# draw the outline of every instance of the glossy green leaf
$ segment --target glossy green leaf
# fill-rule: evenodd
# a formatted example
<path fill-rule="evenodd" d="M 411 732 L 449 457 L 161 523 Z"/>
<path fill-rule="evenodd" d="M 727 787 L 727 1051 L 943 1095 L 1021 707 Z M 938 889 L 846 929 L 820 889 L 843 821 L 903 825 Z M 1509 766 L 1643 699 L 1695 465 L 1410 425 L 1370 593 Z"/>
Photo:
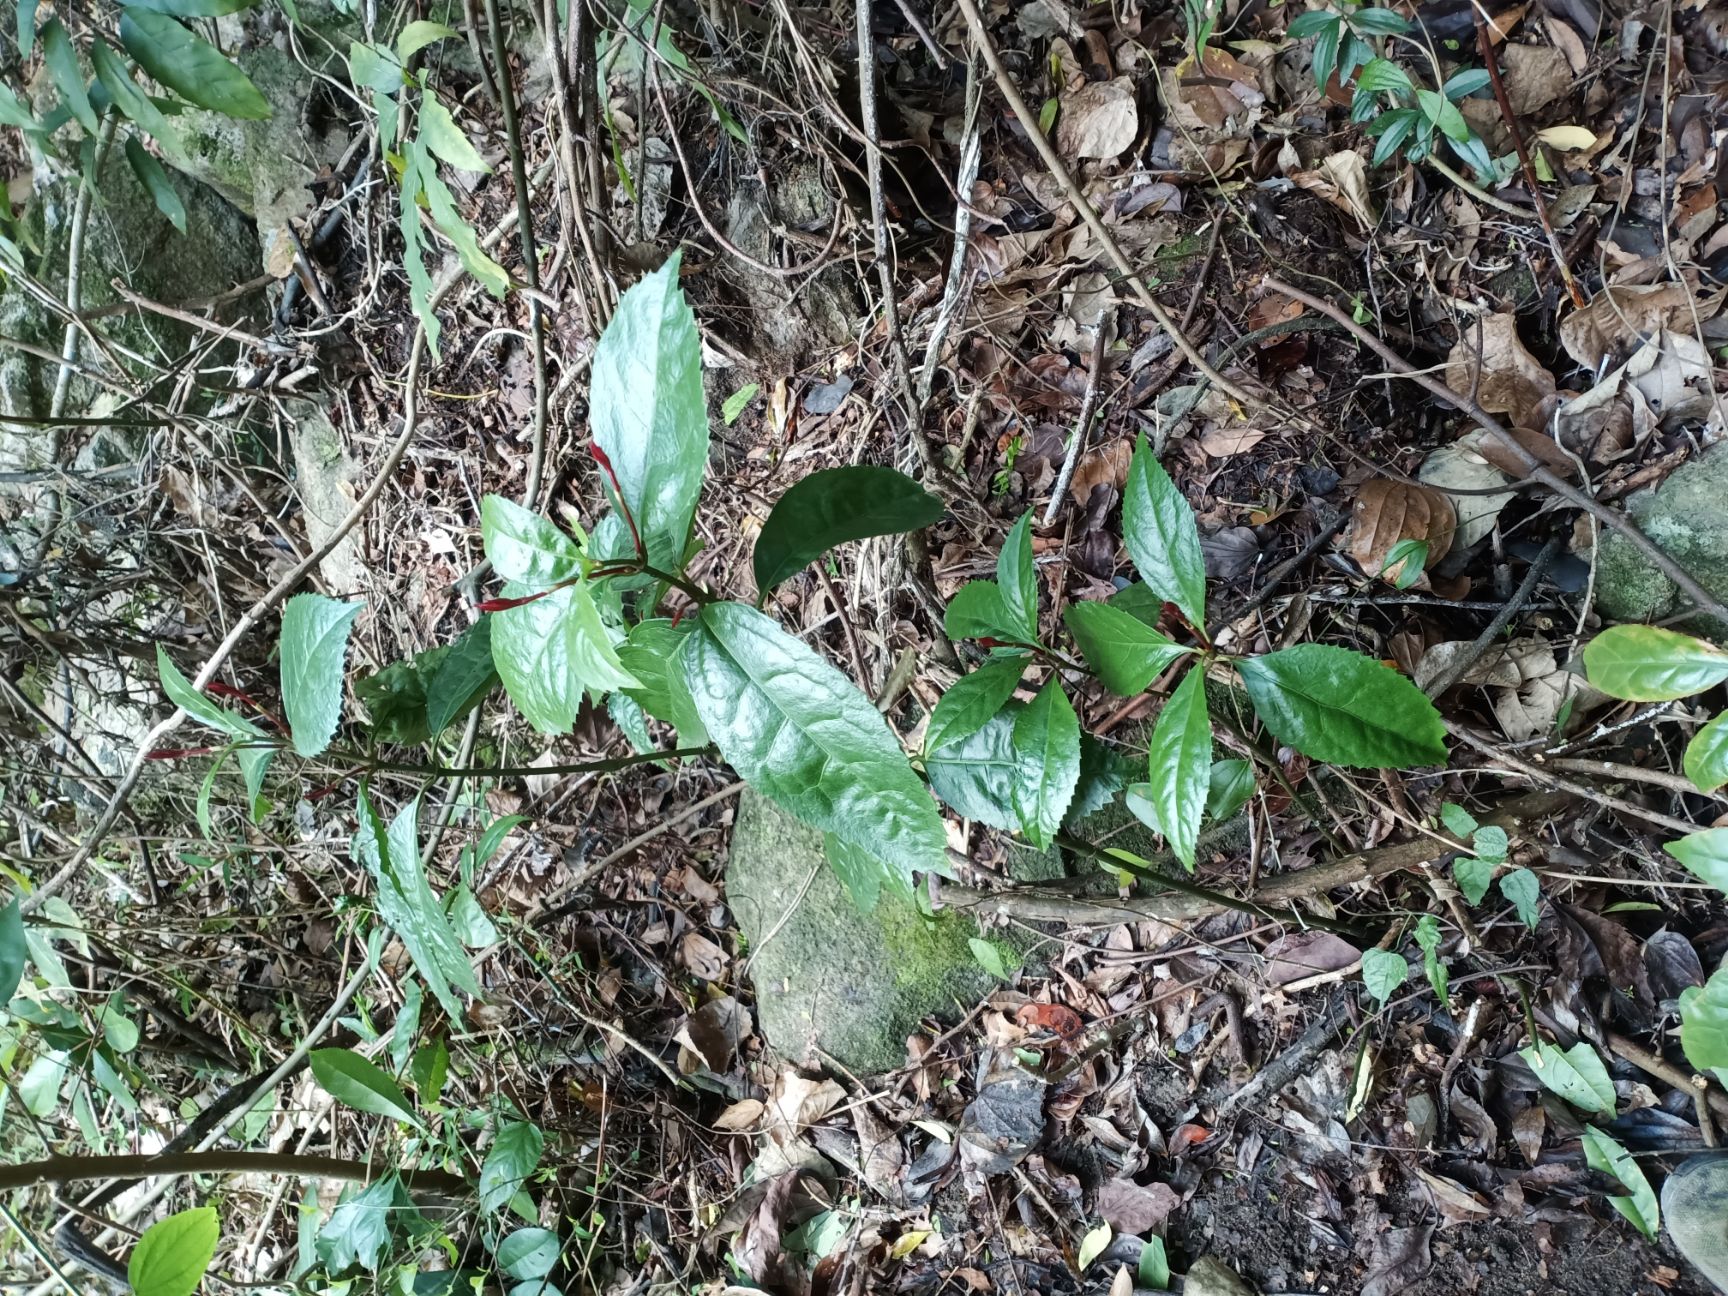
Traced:
<path fill-rule="evenodd" d="M 1141 1290 L 1164 1291 L 1169 1289 L 1171 1273 L 1163 1239 L 1154 1233 L 1146 1239 L 1137 1263 L 1134 1285 Z"/>
<path fill-rule="evenodd" d="M 352 1190 L 335 1209 L 319 1234 L 316 1244 L 318 1254 L 330 1272 L 340 1273 L 357 1264 L 369 1272 L 376 1271 L 390 1244 L 392 1223 L 406 1224 L 414 1213 L 396 1175 L 391 1174 L 363 1188 Z"/>
<path fill-rule="evenodd" d="M 1370 93 L 1395 92 L 1409 92 L 1412 88 L 1410 77 L 1401 67 L 1386 58 L 1376 57 L 1368 62 L 1361 70 L 1357 80 L 1357 89 Z"/>
<path fill-rule="evenodd" d="M 1073 797 L 1064 818 L 1064 825 L 1072 828 L 1110 804 L 1140 772 L 1143 766 L 1139 759 L 1132 759 L 1112 745 L 1096 738 L 1082 730 L 1080 744 L 1080 774 Z"/>
<path fill-rule="evenodd" d="M 1717 970 L 1702 987 L 1686 987 L 1679 997 L 1681 1045 L 1687 1061 L 1700 1072 L 1713 1072 L 1720 1078 L 1728 1077 L 1728 970 Z"/>
<path fill-rule="evenodd" d="M 27 956 L 27 943 L 21 910 L 21 897 L 15 893 L 10 901 L 0 912 L 0 1012 L 3 1012 L 17 990 L 22 978 Z"/>
<path fill-rule="evenodd" d="M 158 160 L 145 149 L 136 135 L 128 134 L 123 148 L 129 164 L 157 208 L 169 221 L 180 234 L 184 235 L 187 229 L 185 208 L 167 173 Z"/>
<path fill-rule="evenodd" d="M 340 720 L 343 691 L 343 673 L 350 630 L 363 605 L 356 603 L 345 603 L 312 593 L 300 593 L 289 600 L 284 610 L 279 647 L 283 704 L 296 752 L 308 758 L 326 750 Z"/>
<path fill-rule="evenodd" d="M 1395 768 L 1440 764 L 1447 760 L 1443 722 L 1431 702 L 1407 678 L 1379 662 L 1344 648 L 1307 644 L 1235 662 L 1258 717 L 1280 741 L 1313 758 L 1333 764 L 1372 768 Z"/>
<path fill-rule="evenodd" d="M 484 495 L 481 504 L 481 536 L 487 558 L 502 579 L 537 591 L 581 575 L 582 557 L 578 544 L 567 532 L 541 515 L 499 495 Z"/>
<path fill-rule="evenodd" d="M 957 642 L 966 639 L 990 639 L 1005 643 L 1035 643 L 1035 629 L 1015 620 L 1008 606 L 1000 587 L 996 582 L 979 580 L 963 585 L 948 606 L 945 615 L 944 630 L 949 639 Z"/>
<path fill-rule="evenodd" d="M 94 135 L 99 127 L 97 115 L 92 107 L 74 47 L 59 19 L 53 17 L 43 28 L 41 34 L 43 60 L 62 99 L 87 134 Z M 176 226 L 181 233 L 185 232 L 183 209 Z M 128 136 L 128 156 L 133 142 Z"/>
<path fill-rule="evenodd" d="M 654 565 L 666 570 L 680 570 L 707 461 L 709 434 L 701 370 L 701 347 L 693 316 L 678 281 L 680 262 L 676 254 L 660 270 L 639 280 L 621 299 L 596 348 L 592 368 L 590 413 L 593 441 L 608 458 L 626 507 L 632 514 Z"/>
<path fill-rule="evenodd" d="M 167 146 L 173 134 L 164 114 L 132 79 L 123 63 L 106 41 L 99 37 L 91 41 L 89 52 L 98 83 L 117 111 Z"/>
<path fill-rule="evenodd" d="M 464 268 L 493 296 L 500 299 L 507 295 L 510 285 L 508 273 L 483 250 L 478 234 L 458 210 L 453 195 L 437 174 L 436 165 L 424 156 L 415 169 L 420 189 L 434 222 L 455 247 Z M 411 151 L 423 153 L 426 145 L 416 139 Z"/>
<path fill-rule="evenodd" d="M 1683 768 L 1686 775 L 1702 793 L 1712 793 L 1728 782 L 1728 711 L 1724 711 L 1699 730 L 1688 744 L 1683 757 Z"/>
<path fill-rule="evenodd" d="M 1543 1085 L 1573 1105 L 1585 1111 L 1613 1113 L 1617 1102 L 1615 1089 L 1599 1056 L 1587 1042 L 1580 1041 L 1565 1051 L 1546 1041 L 1539 1041 L 1536 1045 L 1521 1049 L 1519 1053 Z"/>
<path fill-rule="evenodd" d="M 1510 871 L 1499 878 L 1499 889 L 1506 900 L 1512 904 L 1518 915 L 1531 930 L 1536 930 L 1540 921 L 1539 907 L 1540 885 L 1537 876 L 1529 869 L 1519 868 Z"/>
<path fill-rule="evenodd" d="M 839 878 L 855 908 L 862 914 L 871 914 L 878 904 L 882 888 L 889 875 L 887 866 L 862 846 L 829 832 L 824 834 L 825 857 Z"/>
<path fill-rule="evenodd" d="M 311 1051 L 308 1061 L 316 1081 L 329 1095 L 354 1110 L 387 1117 L 413 1125 L 418 1124 L 418 1118 L 408 1097 L 389 1074 L 353 1050 L 342 1048 L 325 1048 Z"/>
<path fill-rule="evenodd" d="M 1613 1175 L 1629 1191 L 1627 1196 L 1612 1195 L 1608 1199 L 1610 1204 L 1652 1242 L 1657 1240 L 1660 1229 L 1660 1204 L 1643 1171 L 1620 1143 L 1604 1130 L 1594 1126 L 1586 1126 L 1582 1135 L 1587 1164 L 1593 1169 Z"/>
<path fill-rule="evenodd" d="M 1696 832 L 1664 845 L 1664 850 L 1683 864 L 1687 870 L 1703 881 L 1728 893 L 1728 828 L 1716 828 Z"/>
<path fill-rule="evenodd" d="M 160 683 L 169 700 L 194 720 L 237 738 L 262 738 L 262 731 L 245 719 L 216 704 L 213 700 L 193 687 L 168 656 L 163 646 L 157 644 L 157 661 Z"/>
<path fill-rule="evenodd" d="M 1210 789 L 1212 757 L 1212 728 L 1205 695 L 1203 671 L 1190 669 L 1161 709 L 1149 742 L 1148 783 L 1151 795 L 1149 802 L 1160 830 L 1173 852 L 1190 872 L 1195 868 L 1198 837 Z"/>
<path fill-rule="evenodd" d="M 1013 808 L 1019 828 L 1032 843 L 1042 849 L 1061 826 L 1078 781 L 1080 769 L 1080 728 L 1078 719 L 1057 678 L 1052 678 L 1014 718 L 1013 747 L 1018 773 L 1013 785 Z"/>
<path fill-rule="evenodd" d="M 491 646 L 494 665 L 513 702 L 532 726 L 544 733 L 566 733 L 573 727 L 587 689 L 599 693 L 638 687 L 641 682 L 620 662 L 611 630 L 604 624 L 587 582 L 577 582 L 523 605 L 492 614 Z M 507 597 L 527 592 L 507 585 Z"/>
<path fill-rule="evenodd" d="M 415 20 L 406 24 L 398 34 L 394 43 L 396 56 L 405 65 L 415 53 L 429 45 L 441 40 L 458 36 L 457 31 L 441 23 L 424 20 Z"/>
<path fill-rule="evenodd" d="M 1088 602 L 1070 604 L 1063 618 L 1093 673 L 1112 692 L 1124 697 L 1138 695 L 1170 664 L 1193 650 L 1169 639 L 1134 616 L 1106 603 Z"/>
<path fill-rule="evenodd" d="M 758 593 L 764 595 L 836 545 L 864 538 L 904 533 L 932 525 L 943 516 L 943 503 L 907 476 L 891 468 L 859 465 L 816 471 L 799 480 L 782 495 L 771 510 L 756 541 L 752 560 Z"/>
<path fill-rule="evenodd" d="M 1032 513 L 1028 510 L 1010 530 L 998 555 L 997 582 L 1011 624 L 1025 628 L 1027 641 L 1036 641 L 1039 620 L 1037 574 L 1031 540 Z"/>
<path fill-rule="evenodd" d="M 378 915 L 395 932 L 427 986 L 452 1020 L 462 1020 L 463 1009 L 455 990 L 478 998 L 481 991 L 468 957 L 425 873 L 419 843 L 417 802 L 408 803 L 385 830 L 364 788 L 358 798 L 358 823 L 351 847 L 352 856 L 373 878 Z"/>
<path fill-rule="evenodd" d="M 147 1228 L 133 1250 L 128 1262 L 127 1279 L 135 1296 L 189 1296 L 196 1291 L 214 1257 L 220 1234 L 217 1212 L 213 1206 L 192 1208 L 167 1217 Z"/>
<path fill-rule="evenodd" d="M 1233 758 L 1215 761 L 1211 766 L 1205 815 L 1216 823 L 1230 818 L 1252 797 L 1256 789 L 1254 769 L 1250 761 Z"/>
<path fill-rule="evenodd" d="M 1025 656 L 999 658 L 988 661 L 955 682 L 937 702 L 926 730 L 925 750 L 934 750 L 974 734 L 1002 709 L 1013 695 L 1029 661 Z"/>
<path fill-rule="evenodd" d="M 508 1234 L 499 1245 L 497 1255 L 499 1271 L 507 1278 L 522 1282 L 536 1282 L 546 1277 L 557 1264 L 560 1252 L 560 1246 L 556 1235 L 543 1228 L 524 1228 Z"/>
<path fill-rule="evenodd" d="M 1304 12 L 1292 18 L 1286 30 L 1286 34 L 1293 39 L 1299 39 L 1315 35 L 1327 28 L 1338 24 L 1341 20 L 1337 14 L 1327 9 L 1317 9 Z"/>
<path fill-rule="evenodd" d="M 456 640 L 431 672 L 424 688 L 428 734 L 436 736 L 477 706 L 499 681 L 492 659 L 491 646 L 492 619 L 483 616 Z"/>
<path fill-rule="evenodd" d="M 1455 883 L 1467 902 L 1473 905 L 1480 903 L 1491 887 L 1495 870 L 1493 864 L 1478 858 L 1461 855 L 1453 864 L 1453 875 Z"/>
<path fill-rule="evenodd" d="M 1411 25 L 1408 19 L 1390 9 L 1366 6 L 1353 10 L 1348 20 L 1351 26 L 1362 33 L 1377 35 L 1397 35 L 1409 31 Z"/>
<path fill-rule="evenodd" d="M 537 1125 L 524 1121 L 503 1121 L 483 1161 L 478 1182 L 479 1203 L 483 1211 L 490 1215 L 508 1205 L 517 1192 L 523 1189 L 540 1162 L 544 1147 L 544 1135 Z"/>
<path fill-rule="evenodd" d="M 1408 978 L 1408 965 L 1403 955 L 1391 950 L 1370 947 L 1362 953 L 1361 972 L 1365 989 L 1379 1004 L 1384 1005 Z"/>
<path fill-rule="evenodd" d="M 270 106 L 245 74 L 210 44 L 169 15 L 142 10 L 123 9 L 118 31 L 122 44 L 143 69 L 160 84 L 171 89 L 191 103 L 241 120 L 261 120 L 271 117 Z"/>
<path fill-rule="evenodd" d="M 761 613 L 737 603 L 716 603 L 701 609 L 699 630 L 690 636 L 681 654 L 688 686 L 704 726 L 726 760 L 756 789 L 805 823 L 863 846 L 894 868 L 946 874 L 945 837 L 939 812 L 880 712 L 842 673 Z"/>
<path fill-rule="evenodd" d="M 697 711 L 678 656 L 695 623 L 689 620 L 675 625 L 667 618 L 650 618 L 631 628 L 624 643 L 618 646 L 619 662 L 638 679 L 638 685 L 624 691 L 650 715 L 675 727 L 680 746 L 702 746 L 708 742 L 708 734 Z"/>
<path fill-rule="evenodd" d="M 1609 628 L 1595 637 L 1582 654 L 1590 684 L 1616 698 L 1635 701 L 1663 701 L 1690 696 L 1728 679 L 1728 654 L 1692 636 L 1653 626 L 1622 625 Z"/>
<path fill-rule="evenodd" d="M 943 803 L 965 818 L 1005 831 L 1013 831 L 1017 827 L 1013 806 L 1014 789 L 1019 771 L 1013 740 L 1015 721 L 1023 706 L 1011 701 L 975 732 L 963 738 L 952 738 L 926 752 L 924 765 L 930 786 Z"/>
<path fill-rule="evenodd" d="M 1123 492 L 1123 539 L 1139 575 L 1156 594 L 1177 606 L 1192 627 L 1203 628 L 1205 620 L 1205 568 L 1194 511 L 1141 436 L 1135 448 Z"/>

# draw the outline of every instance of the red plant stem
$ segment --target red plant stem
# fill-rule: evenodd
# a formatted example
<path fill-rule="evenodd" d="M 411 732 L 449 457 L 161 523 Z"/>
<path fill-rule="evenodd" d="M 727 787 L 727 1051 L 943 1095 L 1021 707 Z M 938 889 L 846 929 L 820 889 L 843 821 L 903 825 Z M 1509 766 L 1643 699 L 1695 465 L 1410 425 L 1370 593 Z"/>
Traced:
<path fill-rule="evenodd" d="M 212 681 L 204 687 L 207 694 L 237 701 L 251 708 L 281 733 L 288 734 L 289 730 L 273 711 L 266 707 L 244 691 L 228 685 L 220 681 Z"/>
<path fill-rule="evenodd" d="M 590 441 L 589 451 L 591 455 L 610 481 L 620 511 L 629 527 L 637 554 L 643 562 L 647 561 L 648 555 L 635 520 L 624 496 L 617 477 L 606 453 L 598 443 Z"/>

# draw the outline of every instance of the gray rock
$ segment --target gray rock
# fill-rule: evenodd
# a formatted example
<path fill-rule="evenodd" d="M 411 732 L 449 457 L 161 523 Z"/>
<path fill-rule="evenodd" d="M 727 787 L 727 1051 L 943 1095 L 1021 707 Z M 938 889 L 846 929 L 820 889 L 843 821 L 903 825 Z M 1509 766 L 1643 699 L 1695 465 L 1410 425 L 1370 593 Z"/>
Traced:
<path fill-rule="evenodd" d="M 727 874 L 727 895 L 751 951 L 758 1017 L 765 1038 L 785 1057 L 796 1062 L 820 1062 L 819 1050 L 859 1073 L 875 1073 L 905 1065 L 907 1036 L 924 1016 L 967 1010 L 997 982 L 978 965 L 967 944 L 979 931 L 971 919 L 951 912 L 924 918 L 900 899 L 884 894 L 872 914 L 860 915 L 825 858 L 822 834 L 799 823 L 753 792 L 747 790 L 740 799 Z"/>
<path fill-rule="evenodd" d="M 1692 1157 L 1665 1181 L 1661 1195 L 1662 1217 L 1670 1236 L 1681 1253 L 1720 1289 L 1728 1293 L 1728 1156 L 1717 1154 Z"/>
<path fill-rule="evenodd" d="M 290 443 L 295 465 L 295 485 L 303 507 L 308 536 L 315 545 L 321 545 L 353 508 L 357 469 L 339 433 L 330 421 L 325 404 L 309 400 L 284 402 L 285 411 L 290 419 Z M 364 588 L 367 571 L 360 558 L 358 535 L 350 533 L 320 562 L 320 573 L 331 590 L 352 591 Z"/>
<path fill-rule="evenodd" d="M 1717 446 L 1676 470 L 1660 487 L 1631 496 L 1626 511 L 1647 535 L 1717 597 L 1728 598 L 1728 493 L 1728 451 Z M 1603 614 L 1615 620 L 1641 622 L 1659 619 L 1678 609 L 1677 589 L 1671 581 L 1617 533 L 1609 532 L 1601 538 L 1597 575 L 1597 605 Z M 1728 636 L 1728 626 L 1703 616 L 1691 618 L 1684 628 L 1717 637 Z"/>
<path fill-rule="evenodd" d="M 1184 1280 L 1183 1290 L 1184 1296 L 1256 1296 L 1254 1289 L 1224 1263 L 1209 1255 L 1197 1261 L 1189 1270 Z"/>

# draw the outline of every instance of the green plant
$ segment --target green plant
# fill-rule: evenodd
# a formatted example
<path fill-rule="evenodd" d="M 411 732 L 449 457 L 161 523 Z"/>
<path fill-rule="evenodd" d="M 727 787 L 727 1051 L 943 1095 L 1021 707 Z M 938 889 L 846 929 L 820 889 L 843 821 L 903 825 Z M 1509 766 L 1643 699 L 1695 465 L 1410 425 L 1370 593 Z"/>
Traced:
<path fill-rule="evenodd" d="M 1353 122 L 1366 124 L 1367 134 L 1378 139 L 1371 160 L 1376 166 L 1401 152 L 1414 163 L 1434 157 L 1441 141 L 1483 177 L 1496 176 L 1495 162 L 1457 107 L 1458 101 L 1484 88 L 1490 80 L 1485 69 L 1465 69 L 1443 79 L 1437 58 L 1428 47 L 1411 36 L 1411 22 L 1390 9 L 1344 1 L 1341 7 L 1310 10 L 1293 19 L 1286 32 L 1293 38 L 1314 37 L 1313 74 L 1323 94 L 1335 72 L 1341 87 L 1353 87 L 1350 117 Z M 1401 39 L 1428 60 L 1435 88 L 1420 85 L 1384 52 L 1388 39 Z"/>

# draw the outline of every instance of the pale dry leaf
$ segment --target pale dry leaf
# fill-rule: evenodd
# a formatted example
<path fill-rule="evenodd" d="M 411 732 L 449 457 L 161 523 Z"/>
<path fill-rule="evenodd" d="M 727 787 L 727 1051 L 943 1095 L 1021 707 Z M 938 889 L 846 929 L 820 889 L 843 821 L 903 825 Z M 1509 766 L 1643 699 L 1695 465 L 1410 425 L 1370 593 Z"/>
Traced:
<path fill-rule="evenodd" d="M 1158 1181 L 1148 1185 L 1139 1185 L 1127 1179 L 1118 1178 L 1106 1182 L 1098 1190 L 1096 1204 L 1097 1214 L 1119 1234 L 1144 1236 L 1161 1225 L 1181 1203 L 1181 1196 L 1167 1184 Z"/>
<path fill-rule="evenodd" d="M 1133 1290 L 1133 1279 L 1127 1264 L 1120 1264 L 1113 1278 L 1109 1290 L 1109 1296 L 1132 1296 Z"/>
<path fill-rule="evenodd" d="M 866 1183 L 876 1193 L 891 1200 L 898 1200 L 901 1195 L 901 1177 L 905 1162 L 905 1152 L 894 1130 L 871 1111 L 867 1104 L 860 1103 L 851 1110 L 859 1145 L 859 1163 Z"/>
<path fill-rule="evenodd" d="M 1492 1206 L 1481 1197 L 1454 1181 L 1431 1173 L 1418 1166 L 1416 1173 L 1448 1225 L 1490 1218 L 1493 1213 Z"/>
<path fill-rule="evenodd" d="M 1508 44 L 1500 52 L 1508 99 L 1515 114 L 1521 118 L 1528 117 L 1571 91 L 1575 75 L 1564 53 L 1547 44 L 1536 45 Z"/>
<path fill-rule="evenodd" d="M 713 1129 L 724 1132 L 742 1132 L 752 1129 L 759 1121 L 766 1110 L 766 1106 L 760 1099 L 748 1098 L 732 1104 L 726 1108 L 714 1122 Z"/>
<path fill-rule="evenodd" d="M 1715 404 L 1712 389 L 1713 370 L 1709 354 L 1697 338 L 1688 333 L 1664 330 L 1642 345 L 1628 361 L 1625 370 L 1628 381 L 1642 394 L 1659 423 L 1665 426 L 1677 421 L 1705 417 Z"/>
<path fill-rule="evenodd" d="M 1556 391 L 1555 379 L 1527 349 L 1518 335 L 1515 314 L 1505 313 L 1483 317 L 1479 326 L 1465 325 L 1447 360 L 1446 383 L 1456 392 L 1474 396 L 1479 405 L 1488 412 L 1507 414 L 1515 425 L 1532 426 L 1539 422 L 1538 411 L 1544 399 Z"/>
<path fill-rule="evenodd" d="M 1332 933 L 1316 930 L 1284 935 L 1271 942 L 1262 953 L 1267 961 L 1266 978 L 1271 985 L 1283 985 L 1319 974 L 1337 971 L 1350 966 L 1361 958 L 1361 951 L 1351 943 Z"/>
<path fill-rule="evenodd" d="M 1269 434 L 1266 429 L 1236 423 L 1229 425 L 1213 425 L 1199 440 L 1200 448 L 1212 458 L 1227 458 L 1253 449 Z"/>
<path fill-rule="evenodd" d="M 1366 161 L 1361 154 L 1353 150 L 1343 150 L 1330 155 L 1321 162 L 1319 170 L 1336 188 L 1343 200 L 1340 205 L 1358 220 L 1365 231 L 1372 230 L 1377 223 L 1370 194 Z"/>
<path fill-rule="evenodd" d="M 1668 282 L 1659 284 L 1611 285 L 1600 291 L 1588 305 L 1571 313 L 1559 326 L 1561 344 L 1574 361 L 1593 372 L 1612 354 L 1629 352 L 1634 344 L 1646 335 L 1664 329 L 1692 325 L 1690 291 L 1684 283 Z M 1700 298 L 1698 304 L 1701 319 L 1711 319 L 1720 305 L 1720 298 Z"/>
<path fill-rule="evenodd" d="M 1594 133 L 1583 127 L 1574 125 L 1559 125 L 1538 130 L 1537 135 L 1540 140 L 1551 147 L 1568 152 L 1589 150 L 1595 146 L 1597 138 Z"/>
<path fill-rule="evenodd" d="M 706 981 L 719 981 L 724 977 L 729 958 L 726 952 L 715 942 L 695 931 L 688 931 L 682 938 L 679 949 L 680 961 L 694 976 Z"/>
<path fill-rule="evenodd" d="M 1374 478 L 1363 484 L 1354 503 L 1345 549 L 1369 578 L 1383 576 L 1389 581 L 1399 580 L 1408 559 L 1403 557 L 1391 570 L 1383 570 L 1393 548 L 1404 540 L 1423 541 L 1429 546 L 1425 567 L 1441 561 L 1451 547 L 1456 526 L 1455 510 L 1450 499 L 1438 490 L 1385 478 Z"/>
<path fill-rule="evenodd" d="M 1132 145 L 1139 131 L 1139 117 L 1132 80 L 1119 76 L 1111 81 L 1086 83 L 1061 96 L 1056 129 L 1056 143 L 1061 154 L 1069 159 L 1114 158 Z"/>
<path fill-rule="evenodd" d="M 823 1119 L 844 1100 L 845 1094 L 841 1087 L 832 1079 L 812 1080 L 789 1071 L 781 1074 L 770 1102 L 770 1131 L 777 1141 L 788 1141 L 809 1126 Z"/>
<path fill-rule="evenodd" d="M 1070 485 L 1071 495 L 1076 505 L 1083 508 L 1087 506 L 1094 488 L 1101 484 L 1107 485 L 1119 494 L 1124 485 L 1133 450 L 1132 444 L 1125 436 L 1112 441 L 1085 456 L 1077 467 Z"/>
<path fill-rule="evenodd" d="M 1514 495 L 1510 490 L 1502 494 L 1496 488 L 1509 485 L 1510 479 L 1486 460 L 1480 452 L 1482 434 L 1477 429 L 1449 445 L 1439 447 L 1426 458 L 1416 474 L 1419 480 L 1440 490 L 1475 491 L 1488 490 L 1490 494 L 1461 494 L 1451 496 L 1456 518 L 1455 543 L 1466 548 L 1476 545 L 1492 531 L 1500 512 Z"/>
<path fill-rule="evenodd" d="M 1575 75 L 1581 74 L 1586 70 L 1589 60 L 1588 52 L 1580 35 L 1569 23 L 1550 14 L 1545 16 L 1542 25 L 1551 42 L 1565 55 L 1569 66 Z"/>

